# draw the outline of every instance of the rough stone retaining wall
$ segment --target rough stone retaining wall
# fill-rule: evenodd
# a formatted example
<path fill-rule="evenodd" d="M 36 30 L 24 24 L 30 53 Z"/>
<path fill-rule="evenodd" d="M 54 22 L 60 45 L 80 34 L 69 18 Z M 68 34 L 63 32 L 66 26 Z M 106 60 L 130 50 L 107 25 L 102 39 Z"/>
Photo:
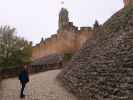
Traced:
<path fill-rule="evenodd" d="M 133 6 L 129 7 L 125 8 L 120 11 L 113 16 L 95 33 L 95 38 L 94 36 L 92 40 L 88 40 L 87 42 L 79 52 L 74 55 L 70 63 L 67 65 L 65 67 L 58 77 L 59 80 L 66 89 L 71 92 L 78 97 L 79 97 L 79 100 L 133 100 Z"/>

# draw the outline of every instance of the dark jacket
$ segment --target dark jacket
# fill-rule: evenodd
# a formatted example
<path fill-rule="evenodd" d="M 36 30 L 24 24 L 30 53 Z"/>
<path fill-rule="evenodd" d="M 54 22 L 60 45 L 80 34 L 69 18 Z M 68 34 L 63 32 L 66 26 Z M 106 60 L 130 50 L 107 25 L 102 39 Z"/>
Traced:
<path fill-rule="evenodd" d="M 19 75 L 19 79 L 21 83 L 25 83 L 29 82 L 29 75 L 27 70 L 25 70 L 21 71 L 21 73 Z"/>

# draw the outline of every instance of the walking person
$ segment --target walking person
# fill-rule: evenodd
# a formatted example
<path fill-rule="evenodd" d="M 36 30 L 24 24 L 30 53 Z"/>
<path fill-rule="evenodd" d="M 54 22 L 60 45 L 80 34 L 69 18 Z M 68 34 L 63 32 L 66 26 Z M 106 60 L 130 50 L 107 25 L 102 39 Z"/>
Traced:
<path fill-rule="evenodd" d="M 23 67 L 23 68 L 19 75 L 19 79 L 21 84 L 21 87 L 20 98 L 24 98 L 25 97 L 24 90 L 26 85 L 29 81 L 29 76 L 28 67 L 26 63 Z"/>

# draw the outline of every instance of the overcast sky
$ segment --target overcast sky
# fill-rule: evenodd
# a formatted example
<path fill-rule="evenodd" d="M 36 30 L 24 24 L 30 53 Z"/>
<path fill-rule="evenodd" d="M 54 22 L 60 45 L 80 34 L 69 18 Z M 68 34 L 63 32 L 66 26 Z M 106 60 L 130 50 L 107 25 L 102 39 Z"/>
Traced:
<path fill-rule="evenodd" d="M 96 18 L 101 24 L 105 22 L 110 16 L 123 7 L 123 0 L 62 0 L 66 3 L 63 5 L 61 5 L 61 0 L 0 0 L 0 25 L 9 25 L 14 27 L 17 29 L 17 33 L 20 37 L 21 36 L 30 41 L 33 41 L 34 44 L 39 42 L 41 38 L 42 37 L 46 38 L 53 34 L 55 34 L 58 28 L 58 15 L 60 10 L 62 6 L 68 9 L 70 18 L 70 21 L 73 21 L 75 25 L 80 27 L 83 26 L 91 26 L 95 23 L 94 22 Z"/>

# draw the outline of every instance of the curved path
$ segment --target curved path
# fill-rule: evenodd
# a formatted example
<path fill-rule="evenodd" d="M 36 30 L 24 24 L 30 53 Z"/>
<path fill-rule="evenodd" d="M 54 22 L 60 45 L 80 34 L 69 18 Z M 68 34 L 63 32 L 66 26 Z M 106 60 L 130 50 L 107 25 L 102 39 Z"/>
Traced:
<path fill-rule="evenodd" d="M 30 76 L 30 81 L 27 86 L 27 94 L 24 100 L 76 100 L 76 99 L 73 95 L 69 93 L 65 90 L 64 89 L 64 88 L 60 86 L 58 82 L 57 82 L 55 78 L 56 78 L 56 77 L 60 71 L 61 70 L 52 70 L 54 71 L 50 71 L 37 74 Z M 16 78 L 11 78 L 9 79 L 3 80 L 1 85 L 2 89 L 0 89 L 0 94 L 3 96 L 0 96 L 0 100 L 23 100 L 19 98 L 20 86 L 19 80 Z"/>

